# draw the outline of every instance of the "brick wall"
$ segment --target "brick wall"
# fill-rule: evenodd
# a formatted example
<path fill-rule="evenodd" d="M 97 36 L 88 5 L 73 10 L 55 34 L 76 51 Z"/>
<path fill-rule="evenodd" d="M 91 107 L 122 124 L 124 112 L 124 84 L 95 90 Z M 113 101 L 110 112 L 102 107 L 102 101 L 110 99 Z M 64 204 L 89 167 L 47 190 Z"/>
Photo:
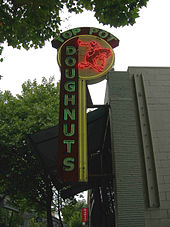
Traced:
<path fill-rule="evenodd" d="M 113 167 L 116 207 L 116 227 L 170 227 L 170 68 L 162 67 L 129 67 L 128 72 L 117 72 L 111 71 L 108 76 L 107 91 L 107 101 L 110 105 L 110 112 L 112 139 Z"/>
<path fill-rule="evenodd" d="M 111 72 L 108 77 L 108 88 L 107 86 L 108 101 L 110 105 L 110 115 L 111 123 L 112 141 L 113 163 L 114 185 L 115 189 L 116 221 L 116 227 L 144 227 L 144 212 L 143 189 L 140 161 L 139 149 L 137 137 L 136 121 L 134 101 L 132 91 L 132 86 L 127 72 Z"/>
<path fill-rule="evenodd" d="M 158 183 L 158 193 L 160 205 L 158 208 L 151 208 L 146 206 L 145 211 L 146 227 L 170 227 L 170 164 L 170 68 L 164 67 L 130 67 L 128 71 L 132 77 L 140 74 L 143 78 L 143 82 L 146 98 L 146 103 L 148 111 L 149 122 L 151 131 L 151 135 L 155 164 L 157 181 Z"/>

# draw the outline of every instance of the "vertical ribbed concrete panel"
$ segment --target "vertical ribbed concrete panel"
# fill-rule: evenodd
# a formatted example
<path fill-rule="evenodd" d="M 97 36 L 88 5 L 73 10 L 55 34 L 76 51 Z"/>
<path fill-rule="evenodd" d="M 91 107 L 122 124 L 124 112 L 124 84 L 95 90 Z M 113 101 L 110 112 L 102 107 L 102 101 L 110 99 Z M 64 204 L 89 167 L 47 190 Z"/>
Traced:
<path fill-rule="evenodd" d="M 139 150 L 139 147 L 137 135 L 136 119 L 135 106 L 132 89 L 132 80 L 130 80 L 128 72 L 116 72 L 112 71 L 108 76 L 107 91 L 107 101 L 109 102 L 110 106 L 111 131 L 112 141 L 113 166 L 114 182 L 115 193 L 116 217 L 116 227 L 145 227 L 144 206 L 144 202 L 143 189 Z"/>
<path fill-rule="evenodd" d="M 149 160 L 144 159 L 146 170 L 146 177 L 148 192 L 145 189 L 145 194 L 148 195 L 149 200 L 149 204 L 146 204 L 145 211 L 145 227 L 170 227 L 170 67 L 129 67 L 128 71 L 132 78 L 135 78 L 135 88 L 137 97 L 138 105 L 138 110 L 140 118 L 141 137 L 141 143 L 142 141 L 144 155 Z M 143 110 L 147 110 L 148 123 L 145 120 L 146 115 Z M 145 129 L 149 127 L 150 131 L 150 136 L 148 136 L 148 131 L 147 133 Z M 145 106 L 142 110 L 143 106 L 142 99 L 145 98 Z M 154 204 L 158 204 L 155 200 L 159 200 L 159 206 L 155 206 Z M 149 138 L 151 144 L 147 143 Z M 141 88 L 141 84 L 143 87 L 143 93 Z M 153 169 L 153 163 L 156 166 Z M 153 185 L 156 183 L 158 185 Z M 148 158 L 149 155 L 150 161 Z M 144 125 L 148 125 L 147 127 Z"/>

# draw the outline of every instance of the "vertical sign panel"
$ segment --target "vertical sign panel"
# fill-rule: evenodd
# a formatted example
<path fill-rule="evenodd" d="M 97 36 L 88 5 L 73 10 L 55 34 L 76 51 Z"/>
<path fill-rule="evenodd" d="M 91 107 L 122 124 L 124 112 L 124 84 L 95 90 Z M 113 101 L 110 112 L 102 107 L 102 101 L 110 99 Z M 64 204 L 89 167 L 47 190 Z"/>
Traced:
<path fill-rule="evenodd" d="M 88 221 L 88 208 L 82 208 L 82 223 L 84 223 Z"/>
<path fill-rule="evenodd" d="M 70 183 L 75 182 L 88 182 L 87 149 L 87 138 L 86 105 L 86 83 L 92 84 L 100 81 L 104 79 L 107 73 L 111 68 L 114 62 L 114 53 L 112 49 L 119 45 L 119 40 L 111 34 L 103 30 L 96 28 L 84 27 L 86 28 L 77 28 L 66 31 L 60 34 L 56 39 L 52 41 L 52 46 L 58 49 L 58 62 L 61 69 L 60 100 L 59 132 L 57 155 L 58 159 L 58 177 L 61 181 Z"/>
<path fill-rule="evenodd" d="M 64 44 L 61 50 L 61 73 L 60 96 L 60 105 L 59 128 L 59 137 L 60 139 L 58 143 L 58 159 L 60 163 L 58 167 L 58 173 L 60 178 L 65 182 L 73 182 L 78 181 L 78 155 L 77 153 L 79 145 L 79 140 L 78 129 L 79 125 L 78 118 L 78 78 L 77 63 L 78 59 L 76 42 L 76 38 L 71 40 Z"/>

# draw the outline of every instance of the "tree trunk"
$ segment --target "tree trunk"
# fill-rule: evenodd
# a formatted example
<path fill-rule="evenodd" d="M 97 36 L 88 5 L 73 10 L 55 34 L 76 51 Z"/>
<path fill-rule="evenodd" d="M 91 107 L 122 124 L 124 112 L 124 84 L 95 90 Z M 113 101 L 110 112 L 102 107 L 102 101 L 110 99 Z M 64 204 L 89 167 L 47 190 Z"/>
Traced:
<path fill-rule="evenodd" d="M 61 227 L 64 227 L 61 216 L 60 203 L 60 194 L 58 190 L 57 200 L 58 198 L 58 212 L 60 224 Z"/>
<path fill-rule="evenodd" d="M 53 227 L 53 224 L 51 210 L 51 205 L 53 197 L 52 187 L 51 182 L 48 176 L 49 175 L 45 175 L 46 189 L 46 194 L 47 192 L 46 197 L 46 206 L 47 222 L 47 227 Z"/>
<path fill-rule="evenodd" d="M 9 225 L 9 227 L 11 227 L 13 216 L 13 210 L 10 216 Z"/>
<path fill-rule="evenodd" d="M 48 200 L 46 209 L 47 217 L 47 227 L 53 227 L 53 224 L 51 210 L 51 201 L 49 201 Z"/>

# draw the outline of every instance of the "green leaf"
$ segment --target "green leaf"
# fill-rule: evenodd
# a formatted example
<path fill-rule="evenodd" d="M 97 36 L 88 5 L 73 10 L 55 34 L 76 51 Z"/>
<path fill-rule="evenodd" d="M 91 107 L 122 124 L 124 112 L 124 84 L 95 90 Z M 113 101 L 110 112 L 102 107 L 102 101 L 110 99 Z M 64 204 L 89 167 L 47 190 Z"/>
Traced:
<path fill-rule="evenodd" d="M 36 80 L 32 82 L 29 80 L 22 85 L 22 94 L 15 97 L 8 91 L 4 92 L 0 91 L 0 152 L 0 189 L 1 193 L 7 193 L 14 202 L 22 209 L 27 209 L 46 210 L 46 192 L 44 177 L 44 173 L 38 161 L 32 152 L 27 141 L 27 135 L 57 124 L 58 123 L 59 103 L 59 83 L 55 84 L 54 82 L 54 78 L 51 77 L 48 82 L 44 77 L 39 85 Z M 23 208 L 22 200 L 26 201 L 26 202 Z"/>
<path fill-rule="evenodd" d="M 133 25 L 139 15 L 138 13 L 141 8 L 147 5 L 148 0 L 104 0 L 62 0 L 58 1 L 52 0 L 47 1 L 29 0 L 16 0 L 14 1 L 8 0 L 2 1 L 0 9 L 0 44 L 7 42 L 9 46 L 20 49 L 22 45 L 27 50 L 32 47 L 36 48 L 43 47 L 46 41 L 55 37 L 59 33 L 60 23 L 62 19 L 60 15 L 60 11 L 66 6 L 69 12 L 82 13 L 85 9 L 90 10 L 94 12 L 96 17 L 99 22 L 105 24 L 116 27 L 124 26 L 129 24 Z M 0 46 L 0 56 L 2 53 L 2 46 Z"/>

